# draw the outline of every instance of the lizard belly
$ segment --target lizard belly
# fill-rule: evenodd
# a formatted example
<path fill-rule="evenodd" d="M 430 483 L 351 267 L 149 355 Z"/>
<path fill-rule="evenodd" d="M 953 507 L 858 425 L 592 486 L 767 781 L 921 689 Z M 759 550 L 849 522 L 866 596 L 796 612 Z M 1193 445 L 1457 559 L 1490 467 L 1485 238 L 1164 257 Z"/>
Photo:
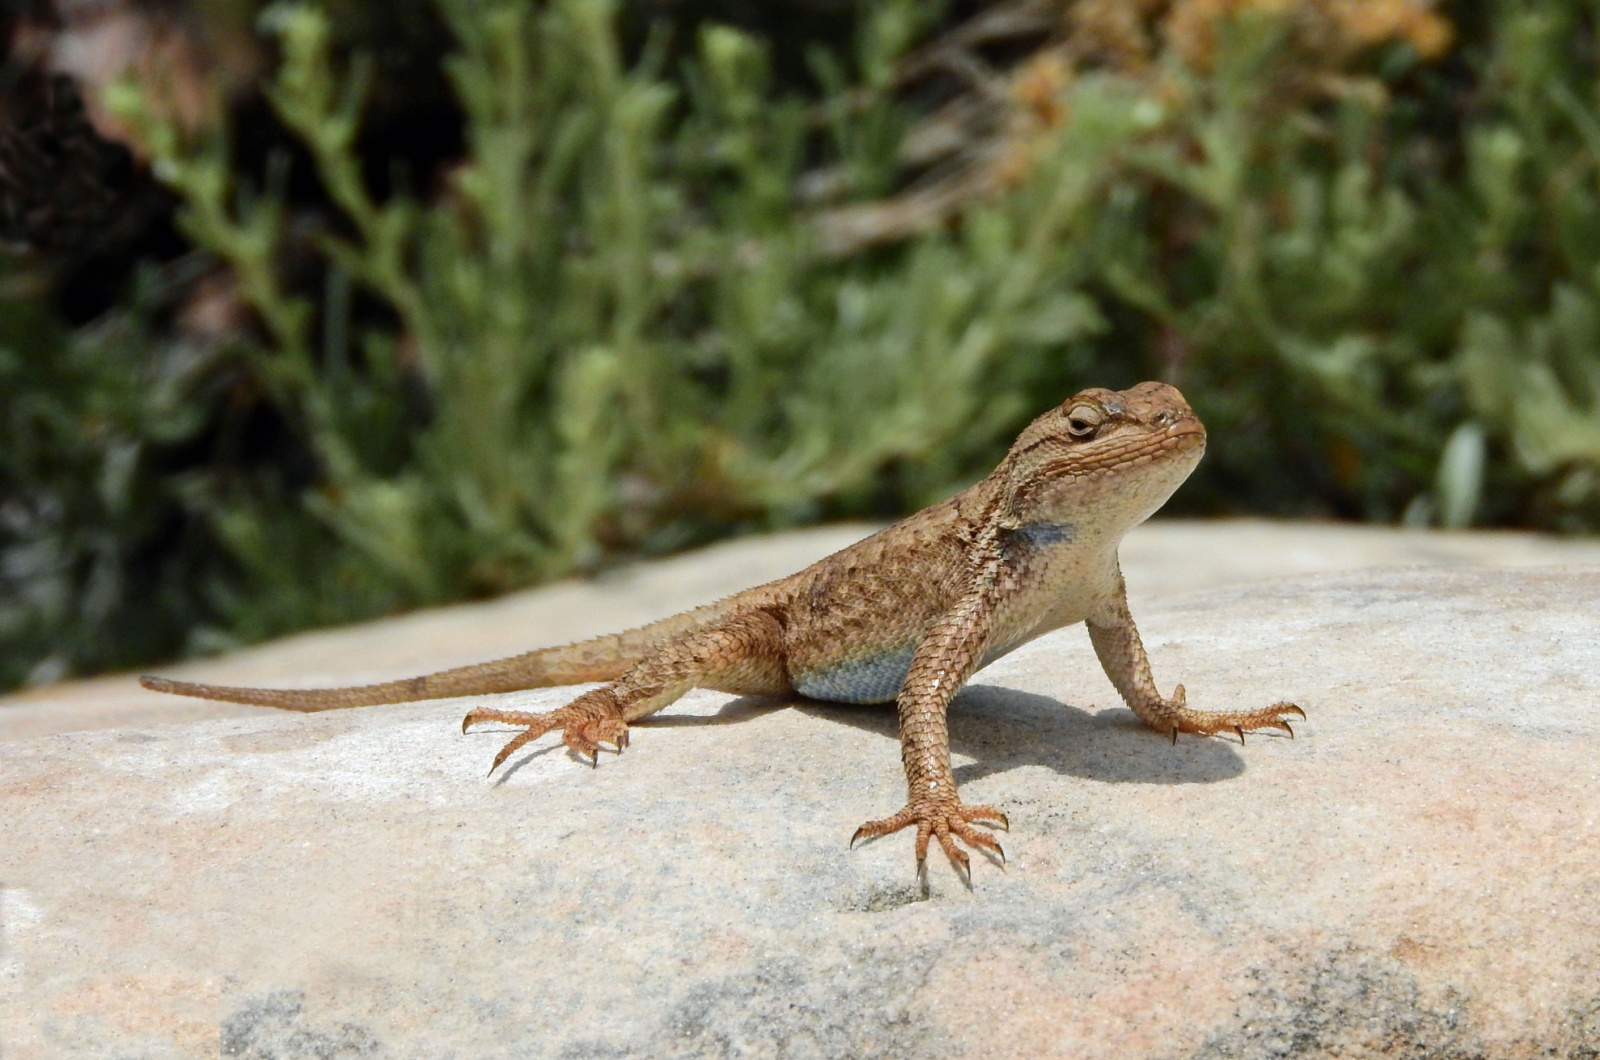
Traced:
<path fill-rule="evenodd" d="M 797 692 L 810 698 L 833 702 L 860 704 L 873 704 L 895 701 L 903 684 L 915 649 L 914 645 L 903 649 L 836 665 L 832 667 L 793 674 L 790 682 Z M 988 648 L 983 654 L 975 672 L 1013 651 L 1032 637 L 1023 637 L 1013 642 Z"/>
<path fill-rule="evenodd" d="M 791 682 L 796 691 L 811 698 L 836 702 L 862 704 L 882 703 L 895 700 L 907 674 L 915 647 L 913 643 L 903 648 L 838 663 L 832 666 L 791 674 Z"/>

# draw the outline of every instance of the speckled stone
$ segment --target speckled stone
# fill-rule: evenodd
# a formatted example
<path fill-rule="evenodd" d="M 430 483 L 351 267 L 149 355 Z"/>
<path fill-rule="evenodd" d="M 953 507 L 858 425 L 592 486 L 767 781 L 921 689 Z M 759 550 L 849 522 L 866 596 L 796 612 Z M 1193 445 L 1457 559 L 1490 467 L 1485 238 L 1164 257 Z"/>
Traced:
<path fill-rule="evenodd" d="M 1600 568 L 1501 570 L 1465 567 L 1328 573 L 1184 591 L 1182 576 L 1134 608 L 1162 688 L 1185 682 L 1194 707 L 1252 706 L 1290 697 L 1309 713 L 1296 738 L 1168 739 L 1140 728 L 1101 675 L 1081 628 L 1051 634 L 986 669 L 955 703 L 951 740 L 965 797 L 1011 813 L 1005 870 L 978 859 L 971 893 L 934 857 L 925 892 L 914 879 L 909 835 L 845 849 L 856 825 L 897 808 L 904 797 L 891 710 L 694 695 L 636 728 L 631 749 L 591 770 L 542 742 L 491 781 L 483 777 L 502 733 L 459 734 L 462 700 L 298 716 L 257 710 L 235 717 L 37 736 L 0 743 L 0 1056 L 31 1057 L 964 1056 L 1158 1057 L 1585 1056 L 1600 1038 Z M 497 697 L 517 709 L 549 709 L 572 693 L 548 690 Z M 383 666 L 329 656 L 326 677 L 355 679 Z M 414 643 L 383 657 L 396 673 L 426 653 Z"/>

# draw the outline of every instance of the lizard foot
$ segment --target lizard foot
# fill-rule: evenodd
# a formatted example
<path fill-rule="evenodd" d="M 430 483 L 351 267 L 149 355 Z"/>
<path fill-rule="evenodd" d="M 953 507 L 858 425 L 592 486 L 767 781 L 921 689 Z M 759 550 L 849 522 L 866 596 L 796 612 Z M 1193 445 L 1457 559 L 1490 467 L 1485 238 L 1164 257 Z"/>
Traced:
<path fill-rule="evenodd" d="M 1305 711 L 1293 703 L 1281 702 L 1267 708 L 1249 711 L 1215 712 L 1192 710 L 1186 707 L 1185 687 L 1181 684 L 1176 687 L 1172 698 L 1166 703 L 1161 724 L 1169 727 L 1174 744 L 1180 732 L 1198 735 L 1211 735 L 1224 732 L 1235 732 L 1243 745 L 1245 731 L 1266 728 L 1283 730 L 1293 740 L 1294 732 L 1284 715 L 1293 714 L 1306 719 Z"/>
<path fill-rule="evenodd" d="M 964 806 L 954 798 L 910 803 L 890 818 L 867 822 L 857 829 L 850 842 L 851 847 L 859 840 L 887 835 L 913 825 L 917 827 L 916 852 L 919 875 L 924 868 L 930 837 L 937 837 L 946 855 L 970 884 L 970 858 L 956 842 L 957 838 L 974 848 L 992 852 L 1004 863 L 1005 855 L 999 843 L 988 834 L 973 828 L 969 822 L 978 821 L 992 822 L 1009 831 L 1009 821 L 1002 811 L 990 806 Z"/>
<path fill-rule="evenodd" d="M 482 722 L 499 722 L 526 727 L 499 751 L 491 765 L 490 775 L 514 752 L 548 732 L 560 727 L 564 742 L 571 752 L 597 766 L 601 744 L 610 744 L 619 755 L 629 742 L 628 723 L 616 713 L 614 701 L 589 693 L 563 708 L 548 713 L 529 713 L 476 708 L 463 718 L 462 731 L 466 732 L 472 725 Z"/>

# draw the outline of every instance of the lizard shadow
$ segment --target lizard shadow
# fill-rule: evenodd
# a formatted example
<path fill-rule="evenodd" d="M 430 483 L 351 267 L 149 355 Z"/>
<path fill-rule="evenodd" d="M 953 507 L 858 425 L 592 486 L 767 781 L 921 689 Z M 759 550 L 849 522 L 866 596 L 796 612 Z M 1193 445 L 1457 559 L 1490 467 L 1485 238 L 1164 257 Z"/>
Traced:
<path fill-rule="evenodd" d="M 1180 737 L 1178 744 L 1148 728 L 1127 708 L 1091 713 L 1045 696 L 989 685 L 969 685 L 959 693 L 948 712 L 952 755 L 974 760 L 953 770 L 959 784 L 1022 767 L 1039 766 L 1066 775 L 1108 783 L 1180 784 L 1221 782 L 1243 774 L 1246 764 L 1237 747 L 1218 738 Z M 805 714 L 826 718 L 898 740 L 898 725 L 893 706 L 864 707 L 799 700 L 794 705 Z"/>
<path fill-rule="evenodd" d="M 713 713 L 680 715 L 658 714 L 630 723 L 632 727 L 643 729 L 724 725 L 746 722 L 803 702 L 780 697 L 745 696 L 728 701 Z M 494 777 L 494 786 L 499 787 L 511 780 L 519 770 L 551 753 L 569 753 L 556 732 L 554 740 L 548 740 L 549 734 L 530 750 L 520 752 L 506 762 Z M 499 733 L 508 739 L 516 735 L 516 727 L 473 730 L 484 733 Z M 603 753 L 612 753 L 608 747 Z"/>
<path fill-rule="evenodd" d="M 974 760 L 954 769 L 959 784 L 1026 766 L 1042 766 L 1060 774 L 1108 783 L 1215 783 L 1242 775 L 1246 764 L 1237 747 L 1221 738 L 1180 737 L 1177 745 L 1145 726 L 1126 708 L 1091 713 L 1044 696 L 991 685 L 969 685 L 958 694 L 949 712 L 951 751 L 957 756 Z M 660 714 L 632 723 L 639 728 L 697 727 L 745 723 L 791 706 L 805 715 L 849 725 L 898 743 L 898 724 L 893 704 L 851 705 L 794 697 L 743 696 L 728 701 L 712 714 Z M 504 783 L 523 767 L 546 754 L 566 751 L 559 739 L 511 759 L 496 780 Z"/>

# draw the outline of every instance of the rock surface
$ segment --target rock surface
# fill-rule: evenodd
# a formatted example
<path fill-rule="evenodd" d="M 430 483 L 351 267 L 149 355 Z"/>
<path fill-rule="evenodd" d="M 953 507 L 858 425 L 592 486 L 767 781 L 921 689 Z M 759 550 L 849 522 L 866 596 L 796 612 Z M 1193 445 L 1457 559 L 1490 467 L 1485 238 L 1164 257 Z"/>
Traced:
<path fill-rule="evenodd" d="M 1049 635 L 982 672 L 951 712 L 957 776 L 969 801 L 998 803 L 1012 815 L 1004 870 L 977 858 L 971 892 L 936 855 L 920 888 L 906 833 L 847 850 L 849 832 L 904 800 L 892 711 L 693 695 L 636 731 L 629 751 L 590 770 L 541 742 L 492 781 L 482 777 L 503 733 L 458 734 L 464 700 L 299 716 L 239 708 L 239 716 L 18 737 L 0 745 L 0 1056 L 336 1057 L 781 1055 L 1158 1057 L 1349 1056 L 1596 1056 L 1600 1034 L 1600 567 L 1488 569 L 1473 564 L 1582 557 L 1589 544 L 1233 524 L 1148 528 L 1126 548 L 1135 611 L 1163 687 L 1184 681 L 1197 708 L 1298 700 L 1310 715 L 1295 739 L 1168 740 L 1139 727 L 1109 687 L 1080 629 Z M 192 667 L 188 672 L 244 680 L 351 681 L 526 647 L 528 612 L 504 602 L 336 633 Z M 550 629 L 614 628 L 616 592 L 668 612 L 695 601 L 644 571 L 622 585 L 554 588 Z M 115 721 L 101 681 L 48 690 L 9 710 Z M 1456 564 L 1453 568 L 1349 570 L 1230 584 L 1213 560 L 1250 575 L 1399 558 Z M 517 709 L 549 709 L 571 697 L 569 689 L 498 696 Z M 751 563 L 721 573 L 735 585 L 769 576 Z M 475 611 L 492 630 L 465 644 Z"/>

